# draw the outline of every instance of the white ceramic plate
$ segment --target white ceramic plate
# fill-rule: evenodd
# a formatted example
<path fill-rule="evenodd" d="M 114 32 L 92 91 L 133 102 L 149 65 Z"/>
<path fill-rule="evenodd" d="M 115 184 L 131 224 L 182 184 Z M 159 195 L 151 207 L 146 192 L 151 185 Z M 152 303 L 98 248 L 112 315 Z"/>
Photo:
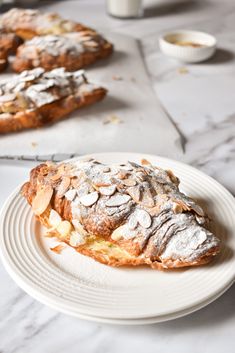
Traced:
<path fill-rule="evenodd" d="M 235 201 L 232 195 L 214 180 L 194 168 L 175 161 L 155 156 L 126 153 L 108 153 L 94 155 L 99 161 L 110 163 L 116 162 L 120 163 L 130 160 L 138 162 L 144 157 L 154 164 L 168 169 L 172 169 L 181 180 L 181 190 L 191 196 L 199 200 L 206 209 L 211 217 L 216 221 L 213 225 L 214 232 L 222 239 L 223 247 L 221 254 L 210 265 L 201 267 L 169 272 L 161 272 L 144 267 L 136 268 L 111 268 L 77 253 L 72 249 L 68 247 L 60 254 L 56 254 L 49 249 L 57 244 L 55 240 L 44 237 L 45 231 L 34 218 L 30 208 L 26 202 L 19 194 L 19 188 L 10 196 L 2 209 L 0 227 L 0 244 L 2 261 L 12 278 L 29 294 L 38 300 L 62 312 L 79 317 L 97 321 L 122 324 L 142 324 L 163 321 L 185 315 L 206 305 L 215 299 L 231 286 L 235 277 Z"/>

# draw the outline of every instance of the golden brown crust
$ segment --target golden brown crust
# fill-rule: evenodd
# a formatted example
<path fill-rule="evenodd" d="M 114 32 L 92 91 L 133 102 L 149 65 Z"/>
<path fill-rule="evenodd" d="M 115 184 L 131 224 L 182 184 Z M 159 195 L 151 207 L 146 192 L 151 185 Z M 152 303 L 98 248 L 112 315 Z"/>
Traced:
<path fill-rule="evenodd" d="M 102 100 L 105 96 L 107 91 L 103 88 L 97 88 L 91 92 L 87 92 L 82 95 L 78 98 L 74 96 L 70 96 L 55 102 L 43 106 L 34 111 L 28 111 L 18 112 L 14 115 L 10 115 L 0 119 L 0 134 L 5 134 L 11 132 L 15 132 L 27 129 L 38 128 L 48 124 L 51 124 L 63 119 L 75 110 L 89 105 Z"/>
<path fill-rule="evenodd" d="M 11 54 L 15 53 L 17 48 L 20 44 L 21 42 L 20 40 L 15 34 L 11 33 L 5 33 L 2 31 L 0 31 L 0 72 L 4 71 L 8 65 L 8 58 L 9 54 Z"/>

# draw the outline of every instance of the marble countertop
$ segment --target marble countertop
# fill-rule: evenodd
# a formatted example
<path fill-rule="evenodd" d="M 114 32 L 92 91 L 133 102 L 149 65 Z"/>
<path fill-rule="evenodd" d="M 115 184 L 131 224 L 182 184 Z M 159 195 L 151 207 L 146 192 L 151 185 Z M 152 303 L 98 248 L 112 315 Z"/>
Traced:
<path fill-rule="evenodd" d="M 105 31 L 112 29 L 120 33 L 127 34 L 139 39 L 148 70 L 155 90 L 163 105 L 181 134 L 184 142 L 184 152 L 182 160 L 202 170 L 216 179 L 235 195 L 235 101 L 234 97 L 235 87 L 235 35 L 235 3 L 231 0 L 145 0 L 145 17 L 141 19 L 123 21 L 108 17 L 105 13 L 104 2 L 100 0 L 80 0 L 78 1 L 67 1 L 66 8 L 62 2 L 57 3 L 58 11 L 72 15 L 76 19 Z M 224 350 L 228 353 L 233 352 L 235 348 L 234 336 L 235 318 L 235 286 L 213 303 L 201 310 L 186 317 L 164 323 L 147 326 L 127 327 L 97 324 L 77 319 L 58 313 L 39 303 L 24 293 L 10 278 L 1 265 L 0 268 L 1 289 L 0 302 L 0 353 L 21 353 L 62 352 L 66 350 L 71 353 L 79 351 L 83 352 L 108 353 L 131 352 L 140 353 L 144 350 L 150 353 L 163 352 L 209 352 L 218 353 Z M 158 37 L 162 32 L 179 28 L 188 28 L 208 31 L 218 38 L 218 49 L 216 55 L 209 61 L 195 65 L 186 65 L 165 57 L 158 49 Z M 25 168 L 8 164 L 0 164 L 1 193 L 0 200 L 1 204 L 12 188 L 25 178 Z M 50 9 L 52 2 L 48 2 L 47 8 Z M 15 179 L 16 167 L 18 175 Z"/>

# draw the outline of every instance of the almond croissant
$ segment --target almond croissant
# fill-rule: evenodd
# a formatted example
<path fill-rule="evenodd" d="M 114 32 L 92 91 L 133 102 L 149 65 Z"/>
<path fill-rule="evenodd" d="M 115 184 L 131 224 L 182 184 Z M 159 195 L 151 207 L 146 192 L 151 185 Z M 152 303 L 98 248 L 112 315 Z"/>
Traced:
<path fill-rule="evenodd" d="M 30 181 L 22 186 L 22 194 L 32 206 L 34 212 L 42 224 L 49 228 L 50 233 L 73 247 L 79 252 L 89 256 L 105 264 L 113 266 L 132 265 L 148 265 L 155 269 L 174 268 L 206 264 L 220 251 L 220 240 L 205 227 L 207 219 L 202 208 L 191 199 L 179 191 L 179 179 L 170 171 L 166 171 L 143 161 L 144 166 L 131 162 L 119 165 L 104 165 L 95 160 L 72 161 L 56 165 L 51 163 L 41 164 L 31 171 Z"/>

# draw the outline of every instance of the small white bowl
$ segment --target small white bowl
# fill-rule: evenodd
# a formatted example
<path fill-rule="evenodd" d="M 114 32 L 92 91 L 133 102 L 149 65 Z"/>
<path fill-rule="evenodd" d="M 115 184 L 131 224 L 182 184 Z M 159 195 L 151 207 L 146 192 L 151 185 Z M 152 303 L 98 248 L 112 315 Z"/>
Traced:
<path fill-rule="evenodd" d="M 212 56 L 215 52 L 216 48 L 216 38 L 209 34 L 202 32 L 196 31 L 182 30 L 178 30 L 180 31 L 170 32 L 165 34 L 159 38 L 159 45 L 162 52 L 167 55 L 182 61 L 187 62 L 193 63 L 200 62 L 206 60 Z"/>

